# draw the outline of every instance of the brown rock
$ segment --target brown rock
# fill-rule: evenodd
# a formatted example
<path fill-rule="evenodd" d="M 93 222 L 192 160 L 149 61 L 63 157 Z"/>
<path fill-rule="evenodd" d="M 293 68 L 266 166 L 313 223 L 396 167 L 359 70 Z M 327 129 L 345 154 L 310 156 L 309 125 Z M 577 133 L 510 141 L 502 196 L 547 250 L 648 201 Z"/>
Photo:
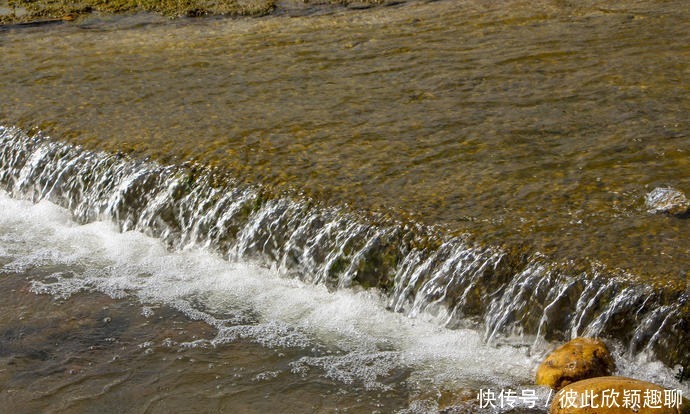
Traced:
<path fill-rule="evenodd" d="M 575 338 L 552 352 L 542 363 L 537 370 L 536 381 L 537 385 L 545 385 L 557 390 L 571 383 L 585 379 L 610 375 L 615 368 L 615 363 L 606 346 L 602 341 L 592 338 Z"/>
<path fill-rule="evenodd" d="M 576 382 L 565 387 L 555 394 L 549 412 L 551 414 L 686 414 L 690 413 L 690 402 L 680 396 L 680 400 L 677 405 L 666 399 L 666 393 L 678 395 L 678 390 L 667 390 L 656 384 L 624 377 L 609 376 L 589 379 Z"/>

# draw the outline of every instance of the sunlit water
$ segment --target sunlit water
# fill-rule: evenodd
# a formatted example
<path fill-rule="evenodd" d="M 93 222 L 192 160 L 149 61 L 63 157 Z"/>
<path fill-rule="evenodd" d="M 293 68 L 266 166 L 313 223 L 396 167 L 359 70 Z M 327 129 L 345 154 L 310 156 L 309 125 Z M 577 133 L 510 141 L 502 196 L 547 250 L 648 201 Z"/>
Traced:
<path fill-rule="evenodd" d="M 591 2 L 515 1 L 443 1 L 300 17 L 278 16 L 255 19 L 188 20 L 147 26 L 143 17 L 100 23 L 96 19 L 70 24 L 0 32 L 0 120 L 27 128 L 38 125 L 56 138 L 86 144 L 92 148 L 135 152 L 177 162 L 192 158 L 221 166 L 238 179 L 305 191 L 319 199 L 384 210 L 394 208 L 427 223 L 440 224 L 452 232 L 468 231 L 485 242 L 522 244 L 560 259 L 596 260 L 652 278 L 687 280 L 690 251 L 687 244 L 688 222 L 647 215 L 643 196 L 655 186 L 670 185 L 690 193 L 689 61 L 690 17 L 686 1 Z"/>
<path fill-rule="evenodd" d="M 690 193 L 690 81 L 690 14 L 683 1 L 599 2 L 439 1 L 359 11 L 323 9 L 310 16 L 165 21 L 147 16 L 106 18 L 53 26 L 0 28 L 0 119 L 4 143 L 0 181 L 13 197 L 0 195 L 0 387 L 0 408 L 17 412 L 189 412 L 225 410 L 232 412 L 355 412 L 434 411 L 450 405 L 458 412 L 479 412 L 475 395 L 479 388 L 536 388 L 544 405 L 549 393 L 532 385 L 535 366 L 554 340 L 586 333 L 610 337 L 621 373 L 689 391 L 673 379 L 673 368 L 653 361 L 658 357 L 686 361 L 688 312 L 689 220 L 649 214 L 643 200 L 652 188 L 668 184 Z M 81 144 L 90 149 L 150 156 L 175 166 L 191 158 L 217 167 L 241 183 L 221 195 L 193 175 L 177 178 L 174 167 L 131 163 L 55 145 L 16 157 L 27 137 L 8 126 L 38 127 L 57 140 Z M 442 234 L 440 247 L 408 247 L 407 242 L 431 228 L 382 226 L 348 214 L 363 208 L 429 225 Z M 257 184 L 288 195 L 260 205 Z M 512 248 L 529 255 L 513 263 Z M 95 178 L 105 184 L 89 188 Z"/>

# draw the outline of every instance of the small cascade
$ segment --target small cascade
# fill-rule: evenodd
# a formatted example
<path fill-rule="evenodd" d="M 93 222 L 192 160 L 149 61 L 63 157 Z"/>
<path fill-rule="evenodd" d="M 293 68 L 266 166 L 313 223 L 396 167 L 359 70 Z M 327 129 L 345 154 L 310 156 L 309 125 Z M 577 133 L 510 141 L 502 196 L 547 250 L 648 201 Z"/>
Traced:
<path fill-rule="evenodd" d="M 518 334 L 543 340 L 562 340 L 581 335 L 610 337 L 624 344 L 631 355 L 648 352 L 671 366 L 690 363 L 690 346 L 685 339 L 690 328 L 688 292 L 669 292 L 634 283 L 632 278 L 593 266 L 591 270 L 578 273 L 537 254 L 528 257 L 491 246 L 477 246 L 460 237 L 445 236 L 442 231 L 415 224 L 373 218 L 338 208 L 321 206 L 311 200 L 269 196 L 261 187 L 244 186 L 198 165 L 163 166 L 151 161 L 138 161 L 119 154 L 94 153 L 39 136 L 30 136 L 16 127 L 0 127 L 0 187 L 16 198 L 38 201 L 46 199 L 70 210 L 77 222 L 85 223 L 104 219 L 116 222 L 121 231 L 135 230 L 159 238 L 173 251 L 199 246 L 231 260 L 252 260 L 275 269 L 285 275 L 333 289 L 354 287 L 377 288 L 386 295 L 390 310 L 414 317 L 432 318 L 448 328 L 469 327 L 484 330 L 487 342 Z"/>

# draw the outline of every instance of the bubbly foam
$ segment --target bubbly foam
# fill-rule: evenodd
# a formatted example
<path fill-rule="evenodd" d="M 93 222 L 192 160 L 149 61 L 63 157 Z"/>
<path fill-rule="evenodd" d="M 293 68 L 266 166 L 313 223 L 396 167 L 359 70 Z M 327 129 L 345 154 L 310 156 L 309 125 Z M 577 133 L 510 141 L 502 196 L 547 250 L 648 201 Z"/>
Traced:
<path fill-rule="evenodd" d="M 358 382 L 369 388 L 387 389 L 386 378 L 396 371 L 409 370 L 409 382 L 450 387 L 506 386 L 529 383 L 534 362 L 523 349 L 508 347 L 495 348 L 484 343 L 480 333 L 469 329 L 449 330 L 430 322 L 387 311 L 385 298 L 374 289 L 362 290 L 345 289 L 330 291 L 325 287 L 283 277 L 275 271 L 249 262 L 229 262 L 214 254 L 195 248 L 172 252 L 159 240 L 134 231 L 119 232 L 115 224 L 99 221 L 81 225 L 72 221 L 68 211 L 46 201 L 37 204 L 13 199 L 3 192 L 0 196 L 0 229 L 4 235 L 0 244 L 9 261 L 2 269 L 6 272 L 19 272 L 41 267 L 48 270 L 31 281 L 32 292 L 66 298 L 78 292 L 99 291 L 116 298 L 133 295 L 141 302 L 142 312 L 151 313 L 156 306 L 164 304 L 180 310 L 191 319 L 204 321 L 217 329 L 217 336 L 206 345 L 213 346 L 240 338 L 255 341 L 268 347 L 302 347 L 310 353 L 292 364 L 292 371 L 297 374 L 315 368 L 322 369 L 327 377 L 347 383 Z M 193 343 L 186 346 L 199 346 L 203 343 Z"/>

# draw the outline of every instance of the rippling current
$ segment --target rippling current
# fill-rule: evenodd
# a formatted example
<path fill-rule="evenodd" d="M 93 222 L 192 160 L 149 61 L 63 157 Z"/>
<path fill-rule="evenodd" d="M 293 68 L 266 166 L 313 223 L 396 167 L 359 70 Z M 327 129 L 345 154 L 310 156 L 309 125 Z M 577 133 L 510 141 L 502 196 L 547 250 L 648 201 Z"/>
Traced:
<path fill-rule="evenodd" d="M 688 222 L 646 216 L 643 196 L 655 186 L 668 185 L 690 192 L 688 56 L 689 16 L 685 1 L 602 2 L 518 1 L 438 1 L 359 11 L 340 11 L 303 17 L 275 16 L 258 19 L 187 20 L 146 25 L 137 17 L 45 27 L 3 30 L 0 34 L 0 120 L 29 129 L 37 125 L 55 137 L 101 150 L 128 151 L 174 162 L 193 159 L 223 167 L 240 180 L 306 192 L 320 199 L 362 208 L 394 211 L 462 233 L 468 231 L 494 244 L 528 242 L 536 250 L 566 260 L 597 260 L 653 278 L 674 279 L 685 285 L 690 257 L 687 241 Z"/>
<path fill-rule="evenodd" d="M 648 213 L 643 198 L 653 187 L 669 185 L 690 193 L 689 13 L 682 2 L 522 2 L 438 1 L 364 10 L 308 9 L 257 19 L 190 19 L 167 22 L 148 16 L 94 16 L 71 24 L 31 27 L 0 27 L 0 206 L 0 270 L 3 300 L 0 407 L 76 413 L 88 409 L 151 412 L 196 408 L 195 394 L 205 409 L 270 411 L 285 404 L 295 411 L 432 411 L 450 405 L 463 412 L 476 412 L 477 388 L 530 387 L 534 366 L 553 342 L 579 335 L 601 335 L 613 345 L 621 372 L 679 388 L 672 371 L 689 363 L 688 219 Z"/>

